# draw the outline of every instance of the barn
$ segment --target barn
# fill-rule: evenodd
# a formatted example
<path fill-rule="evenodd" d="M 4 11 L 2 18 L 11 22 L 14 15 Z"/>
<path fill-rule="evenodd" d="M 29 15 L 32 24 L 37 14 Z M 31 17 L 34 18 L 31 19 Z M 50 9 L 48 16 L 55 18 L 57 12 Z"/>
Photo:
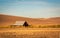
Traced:
<path fill-rule="evenodd" d="M 30 25 L 26 22 L 28 21 L 16 21 L 15 23 L 10 26 L 21 26 L 28 27 Z"/>

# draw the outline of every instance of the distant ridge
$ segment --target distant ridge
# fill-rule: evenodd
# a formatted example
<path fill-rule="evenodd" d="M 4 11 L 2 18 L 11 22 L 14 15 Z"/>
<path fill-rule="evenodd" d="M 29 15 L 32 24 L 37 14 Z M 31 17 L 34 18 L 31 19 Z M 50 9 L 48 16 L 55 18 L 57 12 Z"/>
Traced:
<path fill-rule="evenodd" d="M 60 24 L 60 17 L 56 17 L 45 19 L 47 18 L 30 18 L 26 17 L 14 16 L 8 15 L 0 14 L 0 26 L 3 25 L 4 26 L 5 25 L 9 25 L 13 24 L 17 21 L 27 21 L 29 24 L 34 25 L 53 25 Z"/>

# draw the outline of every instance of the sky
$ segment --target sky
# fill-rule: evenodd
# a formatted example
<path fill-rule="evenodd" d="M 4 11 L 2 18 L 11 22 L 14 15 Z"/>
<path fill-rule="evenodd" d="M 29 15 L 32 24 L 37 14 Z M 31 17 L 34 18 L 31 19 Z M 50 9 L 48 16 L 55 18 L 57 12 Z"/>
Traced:
<path fill-rule="evenodd" d="M 20 16 L 34 18 L 43 18 L 56 17 L 60 17 L 60 0 L 0 0 L 0 14 L 5 14 L 9 15 Z"/>

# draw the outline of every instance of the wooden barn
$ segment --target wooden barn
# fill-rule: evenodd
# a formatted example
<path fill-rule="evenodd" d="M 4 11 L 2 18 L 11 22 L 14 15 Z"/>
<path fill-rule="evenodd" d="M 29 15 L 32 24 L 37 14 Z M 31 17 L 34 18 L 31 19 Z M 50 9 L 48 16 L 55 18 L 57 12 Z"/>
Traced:
<path fill-rule="evenodd" d="M 15 23 L 10 26 L 21 26 L 28 27 L 30 25 L 26 22 L 28 21 L 16 21 Z"/>

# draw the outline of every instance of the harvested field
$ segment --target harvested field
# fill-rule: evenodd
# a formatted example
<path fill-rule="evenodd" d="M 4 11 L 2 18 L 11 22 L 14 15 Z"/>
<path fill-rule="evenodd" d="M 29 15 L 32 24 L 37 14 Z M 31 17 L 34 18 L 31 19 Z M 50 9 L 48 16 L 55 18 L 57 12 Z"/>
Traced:
<path fill-rule="evenodd" d="M 60 29 L 58 28 L 22 28 L 18 29 L 0 29 L 0 38 L 60 38 Z"/>

